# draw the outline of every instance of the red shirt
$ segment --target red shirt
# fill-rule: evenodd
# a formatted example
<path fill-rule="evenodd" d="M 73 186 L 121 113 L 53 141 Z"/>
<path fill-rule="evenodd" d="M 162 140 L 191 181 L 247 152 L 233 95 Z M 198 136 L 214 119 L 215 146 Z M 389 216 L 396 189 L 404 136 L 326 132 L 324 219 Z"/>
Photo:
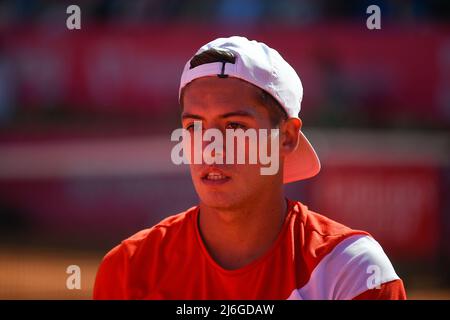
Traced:
<path fill-rule="evenodd" d="M 288 213 L 281 231 L 272 247 L 262 256 L 244 267 L 234 270 L 227 270 L 218 265 L 210 256 L 199 233 L 198 224 L 199 207 L 194 207 L 184 212 L 167 218 L 151 228 L 144 230 L 125 240 L 113 249 L 104 257 L 97 274 L 94 291 L 94 299 L 406 299 L 404 287 L 380 245 L 366 232 L 353 230 L 310 210 L 299 202 L 289 201 Z"/>

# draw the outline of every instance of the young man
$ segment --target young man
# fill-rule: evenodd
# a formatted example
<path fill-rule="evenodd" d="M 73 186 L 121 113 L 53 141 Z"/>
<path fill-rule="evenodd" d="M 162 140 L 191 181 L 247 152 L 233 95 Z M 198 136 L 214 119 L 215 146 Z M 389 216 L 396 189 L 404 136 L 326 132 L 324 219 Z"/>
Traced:
<path fill-rule="evenodd" d="M 260 132 L 278 129 L 278 147 L 269 150 L 277 156 L 280 168 L 273 174 L 261 174 L 262 162 L 238 164 L 234 161 L 208 164 L 204 161 L 190 165 L 192 179 L 199 198 L 199 205 L 179 214 L 167 218 L 152 228 L 144 230 L 125 240 L 106 255 L 98 271 L 94 292 L 94 299 L 405 299 L 404 287 L 380 245 L 366 232 L 353 230 L 310 210 L 301 202 L 285 199 L 283 192 L 283 184 L 312 177 L 320 171 L 320 163 L 313 148 L 301 131 L 302 122 L 298 117 L 303 91 L 299 77 L 291 66 L 274 50 L 262 43 L 240 37 L 218 38 L 204 46 L 187 63 L 182 74 L 179 95 L 182 108 L 182 123 L 187 132 L 194 133 L 200 130 L 217 129 L 225 135 L 229 129 L 255 130 Z M 244 145 L 246 161 L 255 150 Z M 202 150 L 208 145 L 203 142 Z"/>

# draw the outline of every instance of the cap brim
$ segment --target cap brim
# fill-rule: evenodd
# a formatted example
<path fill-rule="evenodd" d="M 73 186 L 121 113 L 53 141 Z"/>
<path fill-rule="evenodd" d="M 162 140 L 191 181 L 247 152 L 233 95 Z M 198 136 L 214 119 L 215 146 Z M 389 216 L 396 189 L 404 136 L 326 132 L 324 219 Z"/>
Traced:
<path fill-rule="evenodd" d="M 299 143 L 297 148 L 294 152 L 290 154 L 285 158 L 284 169 L 284 174 L 283 181 L 285 184 L 313 177 L 319 172 L 321 167 L 319 159 L 314 149 L 308 140 L 303 133 L 299 130 Z"/>

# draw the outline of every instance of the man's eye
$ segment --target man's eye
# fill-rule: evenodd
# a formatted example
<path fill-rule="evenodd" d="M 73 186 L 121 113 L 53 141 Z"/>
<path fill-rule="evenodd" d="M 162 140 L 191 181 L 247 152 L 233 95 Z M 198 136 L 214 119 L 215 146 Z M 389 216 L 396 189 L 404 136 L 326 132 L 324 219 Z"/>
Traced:
<path fill-rule="evenodd" d="M 244 125 L 239 123 L 234 122 L 230 122 L 232 123 L 227 124 L 226 129 L 234 129 L 232 130 L 240 129 L 245 130 L 248 128 Z"/>
<path fill-rule="evenodd" d="M 199 130 L 203 127 L 202 126 L 197 124 L 196 126 L 194 123 L 190 123 L 192 124 L 188 124 L 185 128 L 186 130 L 191 131 Z"/>

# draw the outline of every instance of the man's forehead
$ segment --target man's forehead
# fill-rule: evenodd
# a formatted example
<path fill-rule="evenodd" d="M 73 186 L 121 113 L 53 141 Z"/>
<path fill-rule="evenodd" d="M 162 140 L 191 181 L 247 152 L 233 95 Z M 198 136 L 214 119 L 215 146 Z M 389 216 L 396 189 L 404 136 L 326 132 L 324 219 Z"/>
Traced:
<path fill-rule="evenodd" d="M 261 90 L 255 86 L 243 80 L 235 78 L 202 77 L 193 81 L 185 87 L 183 95 L 185 105 L 189 101 L 196 103 L 205 103 L 209 100 L 216 102 L 222 102 L 227 103 L 231 102 L 235 103 L 244 102 L 251 102 L 254 104 L 260 101 Z"/>

